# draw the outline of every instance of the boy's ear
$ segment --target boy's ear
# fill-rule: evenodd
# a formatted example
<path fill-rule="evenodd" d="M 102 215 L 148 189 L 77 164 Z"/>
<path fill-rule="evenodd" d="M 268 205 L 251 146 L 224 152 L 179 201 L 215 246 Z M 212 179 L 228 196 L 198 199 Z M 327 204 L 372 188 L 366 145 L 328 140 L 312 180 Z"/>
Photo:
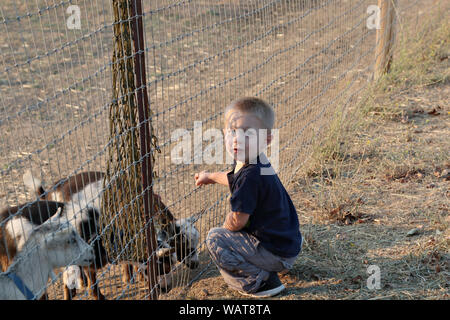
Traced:
<path fill-rule="evenodd" d="M 267 135 L 267 145 L 270 145 L 273 138 L 273 136 L 271 132 L 269 131 Z"/>

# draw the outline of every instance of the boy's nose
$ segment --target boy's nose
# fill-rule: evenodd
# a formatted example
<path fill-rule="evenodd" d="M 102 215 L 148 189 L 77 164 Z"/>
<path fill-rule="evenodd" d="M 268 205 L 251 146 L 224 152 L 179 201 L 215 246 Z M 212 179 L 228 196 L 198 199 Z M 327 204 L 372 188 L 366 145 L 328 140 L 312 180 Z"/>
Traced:
<path fill-rule="evenodd" d="M 233 138 L 233 142 L 236 144 L 241 144 L 239 143 L 243 144 L 245 141 L 246 137 L 245 133 L 237 132 L 235 136 Z"/>
<path fill-rule="evenodd" d="M 233 140 L 233 147 L 236 148 L 243 148 L 245 145 L 245 138 L 240 139 L 242 140 L 237 139 Z"/>

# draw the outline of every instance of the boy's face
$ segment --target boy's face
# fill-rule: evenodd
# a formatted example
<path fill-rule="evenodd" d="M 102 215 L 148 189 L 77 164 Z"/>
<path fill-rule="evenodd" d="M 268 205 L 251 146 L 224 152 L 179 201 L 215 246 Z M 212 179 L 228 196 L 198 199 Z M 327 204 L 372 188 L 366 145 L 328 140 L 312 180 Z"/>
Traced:
<path fill-rule="evenodd" d="M 265 148 L 270 142 L 272 137 L 267 129 L 265 129 L 260 119 L 253 114 L 245 113 L 232 109 L 227 113 L 226 118 L 224 131 L 225 137 L 225 143 L 227 152 L 237 161 L 248 163 L 256 158 Z"/>

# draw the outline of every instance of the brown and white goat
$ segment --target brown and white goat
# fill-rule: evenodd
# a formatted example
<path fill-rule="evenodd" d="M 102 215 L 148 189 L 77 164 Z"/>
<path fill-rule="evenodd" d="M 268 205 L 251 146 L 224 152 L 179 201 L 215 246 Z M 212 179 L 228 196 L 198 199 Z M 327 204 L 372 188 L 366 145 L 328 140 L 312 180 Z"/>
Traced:
<path fill-rule="evenodd" d="M 94 250 L 95 257 L 92 261 L 91 265 L 85 268 L 91 269 L 95 266 L 106 265 L 106 252 L 101 242 L 96 237 L 95 232 L 99 215 L 97 209 L 90 207 L 81 207 L 77 204 L 71 203 L 67 204 L 53 201 L 35 201 L 17 206 L 7 208 L 0 212 L 0 222 L 2 226 L 0 229 L 0 259 L 2 270 L 6 270 L 17 253 L 20 252 L 27 237 L 33 229 L 37 228 L 51 217 L 55 215 L 58 210 L 62 211 L 60 219 L 62 219 L 73 227 L 85 241 L 89 243 Z M 105 298 L 99 292 L 95 278 L 88 277 L 88 285 L 91 295 L 99 299 Z M 70 292 L 65 289 L 65 299 Z"/>
<path fill-rule="evenodd" d="M 70 264 L 75 264 L 83 266 L 91 264 L 94 258 L 94 254 L 93 250 L 67 222 L 63 224 L 59 222 L 59 214 L 57 213 L 55 218 L 50 219 L 41 225 L 31 230 L 27 230 L 19 237 L 20 249 L 13 259 L 11 264 L 5 272 L 0 274 L 0 300 L 37 299 L 44 295 L 48 280 L 53 272 L 54 268 L 64 267 Z M 20 217 L 10 216 L 8 220 L 17 220 L 13 223 L 18 223 L 18 220 L 26 220 Z M 28 221 L 21 221 L 26 225 Z M 3 229 L 3 224 L 0 224 L 1 229 Z M 4 220 L 5 225 L 9 222 Z M 57 211 L 61 211 L 60 207 Z"/>
<path fill-rule="evenodd" d="M 164 275 L 168 273 L 172 265 L 172 261 L 177 261 L 182 262 L 190 268 L 196 268 L 198 264 L 197 246 L 199 241 L 199 233 L 195 227 L 193 217 L 176 220 L 170 211 L 161 200 L 160 196 L 152 193 L 153 198 L 154 208 L 166 208 L 157 217 L 164 225 L 164 233 L 158 233 L 158 249 L 157 254 L 158 272 L 164 279 L 168 279 Z M 38 179 L 32 176 L 31 172 L 25 173 L 23 177 L 24 183 L 27 187 L 33 191 L 42 199 L 66 202 L 81 203 L 85 203 L 97 209 L 101 215 L 101 207 L 100 203 L 103 190 L 103 180 L 105 176 L 104 172 L 89 171 L 79 173 L 66 179 L 62 179 L 57 182 L 47 192 L 43 187 L 42 182 Z M 123 275 L 123 281 L 128 282 L 132 279 L 131 274 L 132 266 L 136 266 L 139 263 L 127 263 L 126 260 L 122 267 Z M 163 280 L 164 284 L 167 289 L 169 281 Z M 93 276 L 92 271 L 88 277 Z M 95 275 L 95 270 L 92 270 Z"/>
<path fill-rule="evenodd" d="M 6 271 L 14 258 L 21 249 L 26 241 L 26 236 L 31 233 L 34 227 L 42 224 L 58 211 L 59 208 L 63 208 L 65 204 L 49 201 L 50 202 L 39 201 L 32 204 L 25 204 L 6 208 L 0 212 L 0 266 L 2 271 Z"/>

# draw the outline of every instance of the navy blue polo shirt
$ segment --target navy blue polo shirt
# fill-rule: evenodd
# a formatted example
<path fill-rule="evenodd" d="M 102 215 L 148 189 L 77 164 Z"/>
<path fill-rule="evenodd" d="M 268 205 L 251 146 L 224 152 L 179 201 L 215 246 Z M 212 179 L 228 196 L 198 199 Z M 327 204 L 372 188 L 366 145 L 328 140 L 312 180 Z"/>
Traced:
<path fill-rule="evenodd" d="M 264 248 L 276 255 L 287 258 L 297 256 L 301 249 L 301 245 L 302 237 L 299 228 L 299 222 L 296 210 L 287 192 L 276 174 L 266 175 L 261 175 L 261 169 L 271 167 L 270 163 L 266 164 L 262 164 L 258 156 L 258 160 L 256 164 L 246 164 L 234 175 L 234 166 L 232 171 L 227 174 L 230 190 L 232 194 L 230 201 L 232 211 L 250 214 L 249 222 L 242 230 L 256 237 Z"/>

